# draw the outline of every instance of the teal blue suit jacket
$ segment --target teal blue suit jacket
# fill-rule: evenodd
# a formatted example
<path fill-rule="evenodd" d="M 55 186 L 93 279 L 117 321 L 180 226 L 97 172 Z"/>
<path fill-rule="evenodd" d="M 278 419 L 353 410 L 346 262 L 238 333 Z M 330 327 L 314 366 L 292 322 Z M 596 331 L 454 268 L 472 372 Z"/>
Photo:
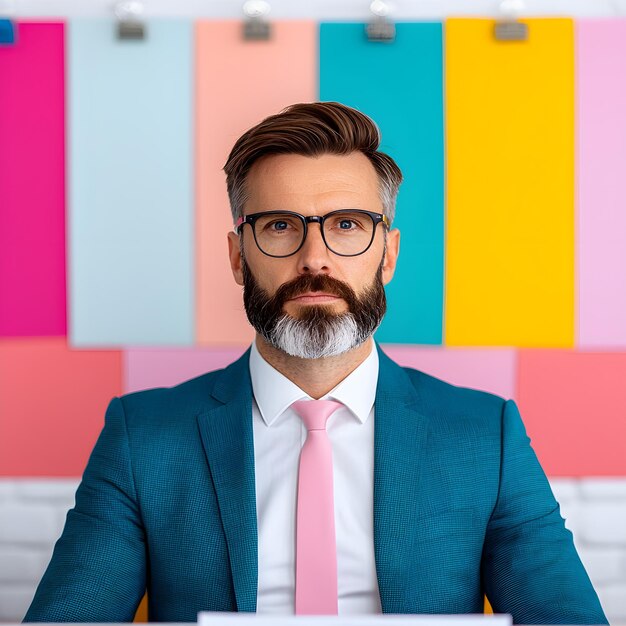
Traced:
<path fill-rule="evenodd" d="M 228 368 L 203 375 L 171 388 L 151 389 L 114 398 L 107 409 L 104 427 L 91 455 L 65 527 L 24 621 L 130 621 L 147 588 L 150 621 L 196 621 L 199 610 L 255 612 L 257 588 L 257 537 L 251 388 L 248 352 Z M 607 624 L 594 589 L 577 554 L 547 480 L 531 447 L 515 403 L 487 393 L 456 387 L 412 369 L 400 367 L 379 350 L 380 364 L 375 404 L 374 481 L 374 549 L 382 609 L 386 613 L 482 613 L 485 593 L 496 612 L 510 612 L 517 624 Z"/>

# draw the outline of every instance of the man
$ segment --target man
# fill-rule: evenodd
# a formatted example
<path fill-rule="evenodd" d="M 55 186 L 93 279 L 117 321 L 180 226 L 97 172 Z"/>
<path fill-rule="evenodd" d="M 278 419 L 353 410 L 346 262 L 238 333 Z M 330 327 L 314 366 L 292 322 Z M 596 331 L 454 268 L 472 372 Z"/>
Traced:
<path fill-rule="evenodd" d="M 377 151 L 380 133 L 372 121 L 359 112 L 336 103 L 297 104 L 249 129 L 236 143 L 225 167 L 235 230 L 227 235 L 234 279 L 244 287 L 245 312 L 258 334 L 250 349 L 237 362 L 169 389 L 153 389 L 112 399 L 63 533 L 24 621 L 131 621 L 146 588 L 151 621 L 195 621 L 198 611 L 256 611 L 264 613 L 480 613 L 485 594 L 496 612 L 510 612 L 517 624 L 598 624 L 607 622 L 529 441 L 515 403 L 487 393 L 456 387 L 390 361 L 371 339 L 386 309 L 384 287 L 392 278 L 399 252 L 399 230 L 390 229 L 401 173 L 391 158 Z"/>

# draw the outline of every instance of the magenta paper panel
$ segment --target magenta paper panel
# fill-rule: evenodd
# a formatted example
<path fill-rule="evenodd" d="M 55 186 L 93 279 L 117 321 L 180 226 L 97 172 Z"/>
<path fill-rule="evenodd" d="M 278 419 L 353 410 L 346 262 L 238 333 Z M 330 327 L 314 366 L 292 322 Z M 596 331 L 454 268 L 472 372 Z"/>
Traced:
<path fill-rule="evenodd" d="M 28 23 L 20 22 L 18 26 L 18 42 L 14 45 L 0 46 L 0 336 L 64 336 L 66 332 L 65 226 L 64 71 L 64 23 Z"/>
<path fill-rule="evenodd" d="M 577 22 L 577 34 L 578 74 L 577 78 L 578 118 L 578 203 L 579 207 L 578 252 L 579 285 L 578 300 L 578 345 L 585 347 L 626 347 L 626 77 L 626 19 L 612 20 L 582 20 Z"/>
<path fill-rule="evenodd" d="M 134 349 L 125 351 L 123 363 L 124 375 L 124 393 L 136 391 L 155 387 L 172 386 L 210 371 L 222 368 L 231 363 L 244 353 L 248 346 L 233 348 L 163 349 Z"/>
<path fill-rule="evenodd" d="M 384 352 L 401 365 L 411 367 L 454 384 L 492 392 L 509 399 L 513 396 L 515 389 L 516 355 L 515 350 L 501 349 L 425 348 L 395 345 L 382 345 Z"/>
<path fill-rule="evenodd" d="M 547 474 L 554 477 L 611 476 L 626 476 L 626 353 L 610 352 L 580 352 L 560 350 L 524 350 L 519 353 L 519 375 L 517 395 L 522 416 L 533 446 Z"/>

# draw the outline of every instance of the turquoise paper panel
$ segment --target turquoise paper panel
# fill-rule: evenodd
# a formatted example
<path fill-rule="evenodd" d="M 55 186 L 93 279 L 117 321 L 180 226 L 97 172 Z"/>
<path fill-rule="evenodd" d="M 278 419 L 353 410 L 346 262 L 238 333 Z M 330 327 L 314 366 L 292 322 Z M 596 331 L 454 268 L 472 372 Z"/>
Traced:
<path fill-rule="evenodd" d="M 70 342 L 76 346 L 151 345 L 190 345 L 193 340 L 193 247 L 192 154 L 192 23 L 187 20 L 152 20 L 147 22 L 147 38 L 143 41 L 117 41 L 112 20 L 77 19 L 70 22 L 68 31 L 70 184 L 69 236 L 70 246 Z"/>
<path fill-rule="evenodd" d="M 363 24 L 343 24 L 323 23 L 320 35 L 320 99 L 326 101 L 335 100 L 357 108 L 373 118 L 381 128 L 383 140 L 381 150 L 390 154 L 401 168 L 405 179 L 401 187 L 394 224 L 401 232 L 401 252 L 395 277 L 387 287 L 388 313 L 375 337 L 381 342 L 435 344 L 442 344 L 444 231 L 444 157 L 442 31 L 442 23 L 401 23 L 396 25 L 396 40 L 392 43 L 369 42 L 366 38 Z"/>

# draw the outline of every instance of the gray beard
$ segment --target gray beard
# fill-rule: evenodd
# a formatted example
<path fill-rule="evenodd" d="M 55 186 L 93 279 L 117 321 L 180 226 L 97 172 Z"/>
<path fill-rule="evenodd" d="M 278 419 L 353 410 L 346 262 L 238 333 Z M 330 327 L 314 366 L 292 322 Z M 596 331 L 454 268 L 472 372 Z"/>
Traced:
<path fill-rule="evenodd" d="M 314 325 L 305 320 L 296 319 L 290 316 L 286 315 L 279 319 L 272 331 L 263 336 L 270 345 L 292 356 L 307 359 L 316 359 L 337 356 L 357 347 L 367 340 L 376 329 L 378 325 L 372 330 L 368 329 L 364 331 L 358 328 L 354 316 L 350 313 L 342 313 L 324 321 L 324 324 Z"/>
<path fill-rule="evenodd" d="M 380 324 L 386 309 L 386 301 L 382 277 L 382 259 L 373 282 L 360 297 L 346 284 L 326 276 L 302 276 L 280 287 L 274 295 L 270 296 L 259 286 L 242 255 L 242 265 L 244 280 L 244 304 L 249 321 L 259 334 L 273 347 L 289 355 L 305 359 L 318 359 L 340 355 L 361 345 L 373 334 Z M 323 305 L 310 306 L 300 317 L 293 317 L 283 311 L 284 302 L 298 293 L 322 290 L 342 296 L 348 305 L 348 311 L 338 314 L 332 313 Z"/>

